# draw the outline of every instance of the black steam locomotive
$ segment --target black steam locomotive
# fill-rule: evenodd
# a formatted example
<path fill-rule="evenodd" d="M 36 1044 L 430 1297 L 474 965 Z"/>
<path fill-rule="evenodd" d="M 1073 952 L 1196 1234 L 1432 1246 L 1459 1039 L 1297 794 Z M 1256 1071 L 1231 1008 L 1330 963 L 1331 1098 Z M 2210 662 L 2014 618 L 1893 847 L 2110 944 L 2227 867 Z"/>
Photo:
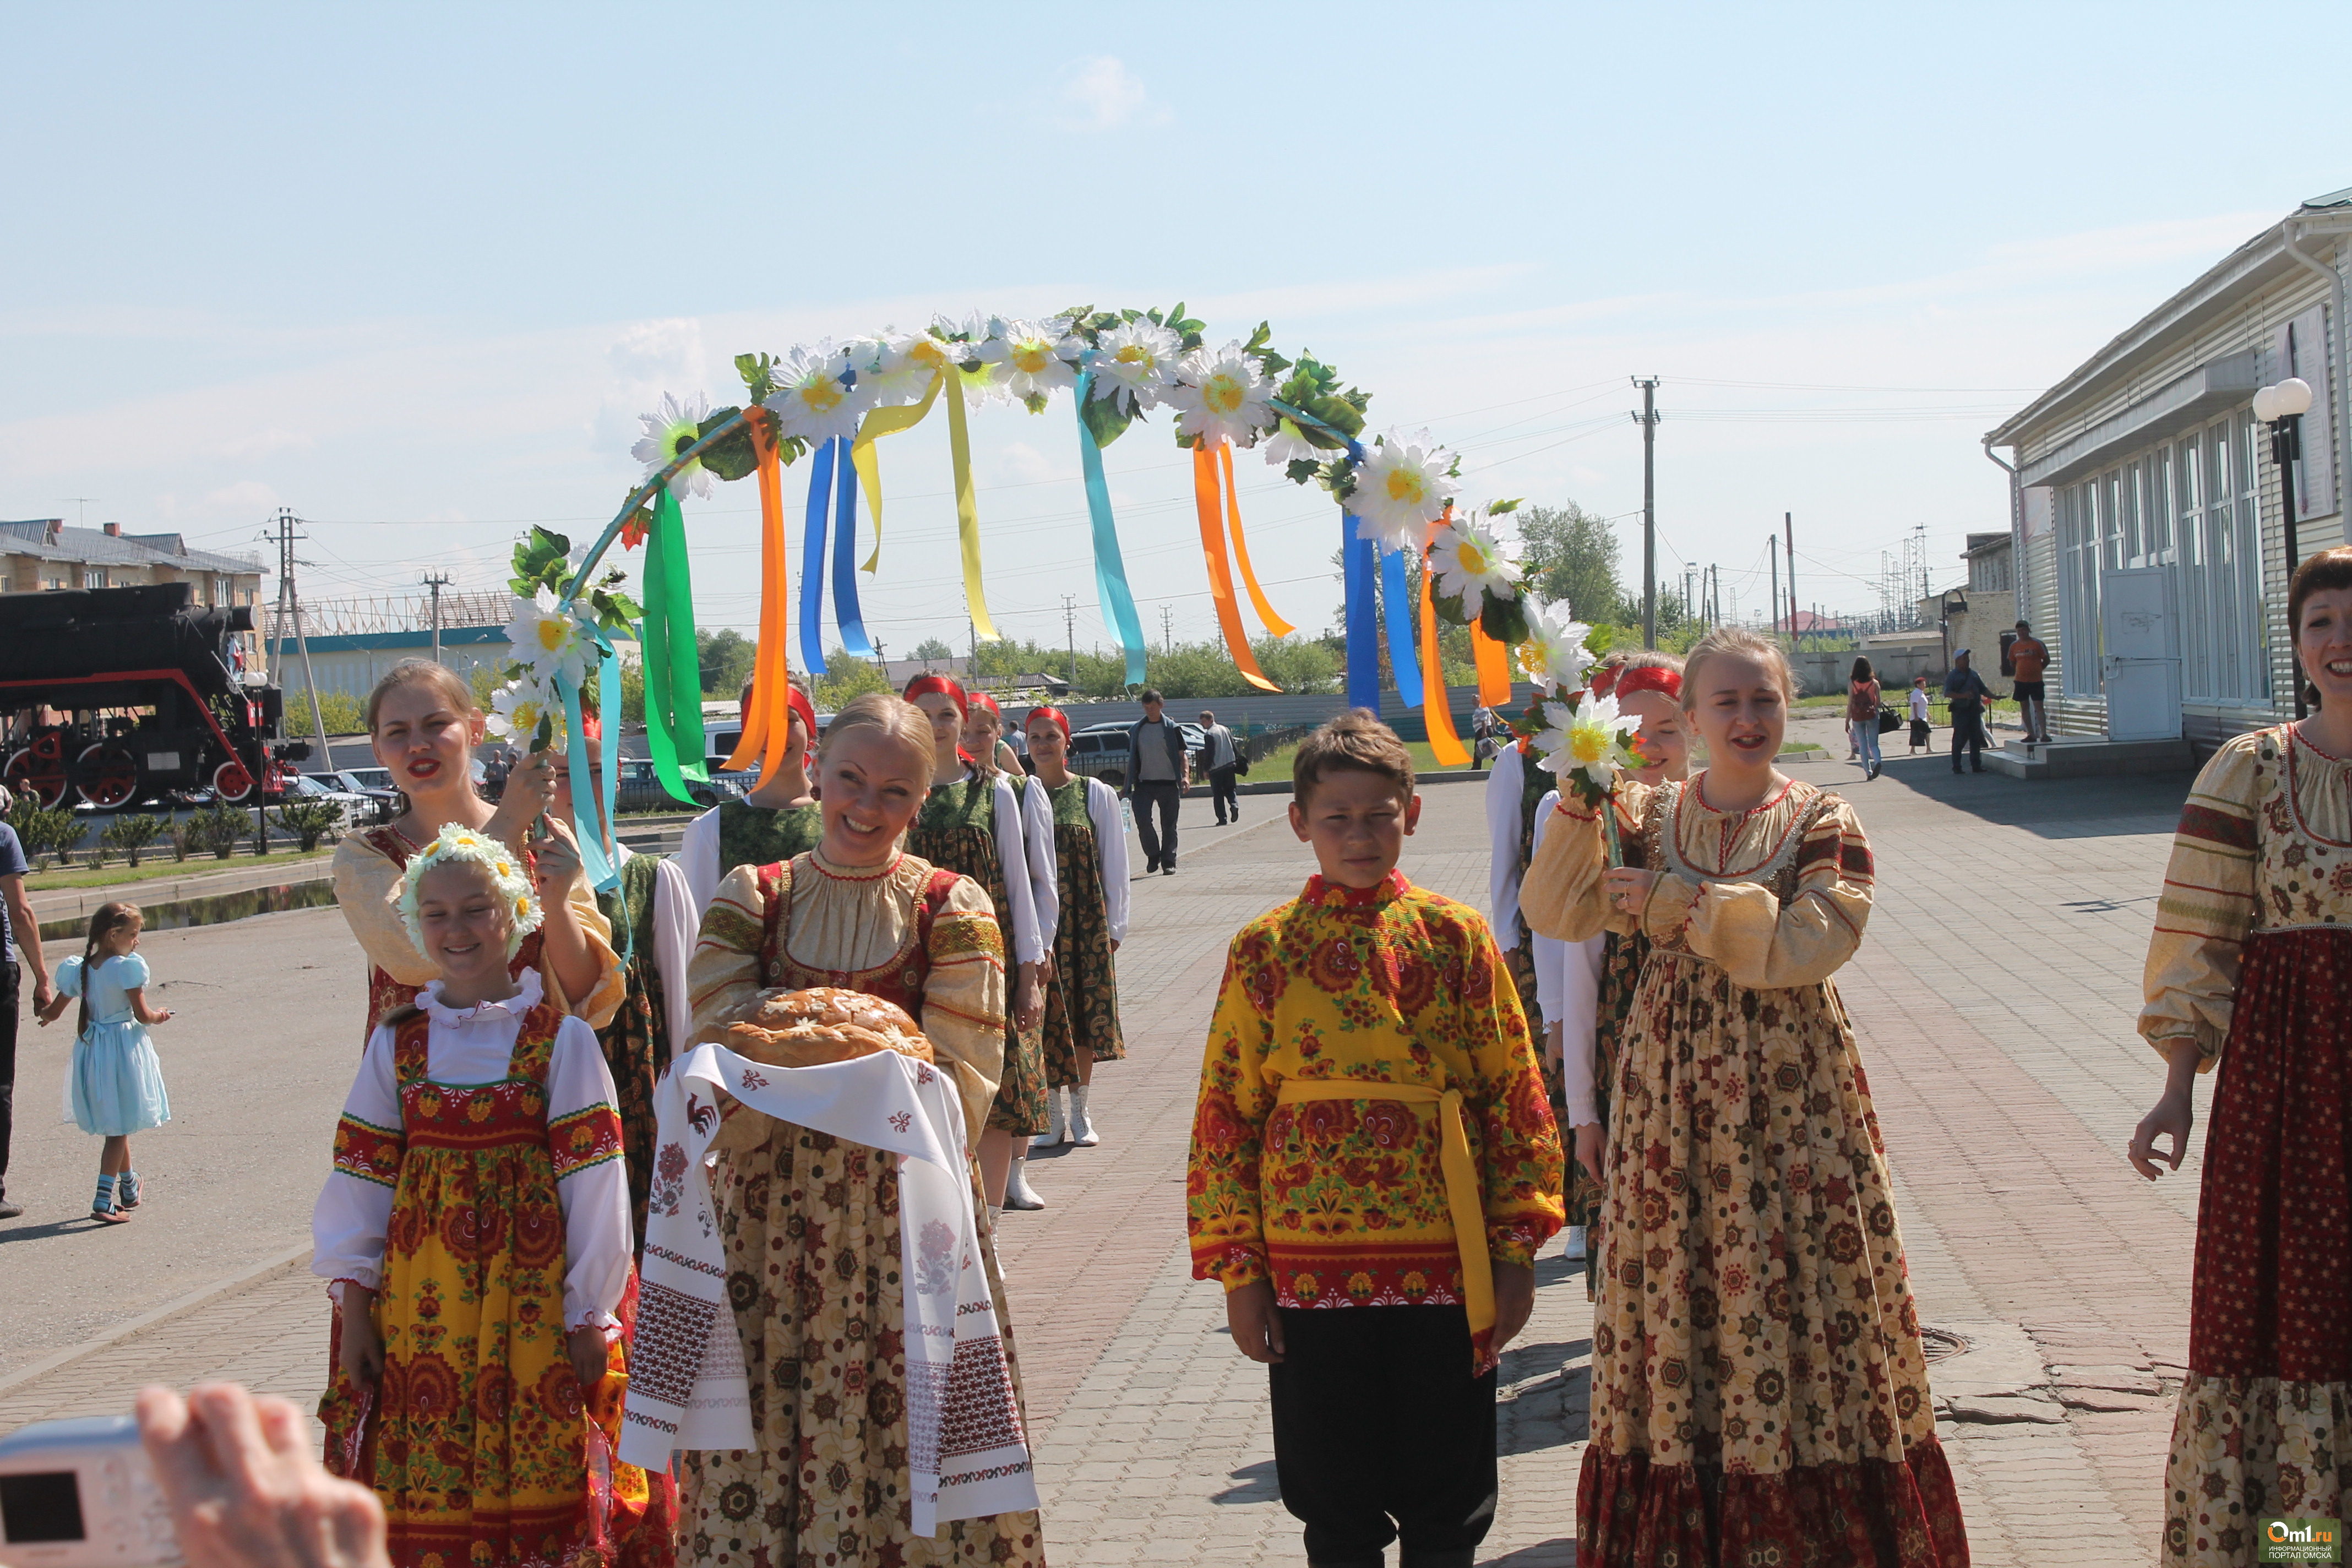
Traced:
<path fill-rule="evenodd" d="M 51 806 L 80 801 L 108 808 L 203 791 L 231 804 L 275 794 L 289 763 L 309 754 L 307 744 L 278 742 L 282 698 L 279 688 L 244 669 L 234 634 L 254 629 L 251 608 L 196 606 L 192 584 L 173 584 L 0 595 L 0 718 L 8 738 L 0 775 L 9 789 Z"/>

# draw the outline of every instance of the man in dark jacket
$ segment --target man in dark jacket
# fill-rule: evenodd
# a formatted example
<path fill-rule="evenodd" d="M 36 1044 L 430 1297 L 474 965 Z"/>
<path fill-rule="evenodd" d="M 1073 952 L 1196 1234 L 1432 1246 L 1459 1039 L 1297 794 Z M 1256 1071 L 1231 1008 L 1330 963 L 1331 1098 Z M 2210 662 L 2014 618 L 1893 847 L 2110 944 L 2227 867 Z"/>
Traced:
<path fill-rule="evenodd" d="M 1164 717 L 1162 693 L 1149 688 L 1140 695 L 1145 717 L 1129 730 L 1128 792 L 1134 804 L 1138 837 L 1146 854 L 1146 871 L 1174 875 L 1178 850 L 1177 823 L 1180 801 L 1190 786 L 1190 758 L 1181 727 Z"/>
<path fill-rule="evenodd" d="M 1960 773 L 1962 746 L 1968 747 L 1972 772 L 1982 773 L 1982 752 L 1989 739 L 1983 720 L 1992 695 L 1980 675 L 1970 667 L 1971 650 L 1963 647 L 1953 656 L 1953 666 L 1943 687 L 1950 709 L 1952 772 Z"/>

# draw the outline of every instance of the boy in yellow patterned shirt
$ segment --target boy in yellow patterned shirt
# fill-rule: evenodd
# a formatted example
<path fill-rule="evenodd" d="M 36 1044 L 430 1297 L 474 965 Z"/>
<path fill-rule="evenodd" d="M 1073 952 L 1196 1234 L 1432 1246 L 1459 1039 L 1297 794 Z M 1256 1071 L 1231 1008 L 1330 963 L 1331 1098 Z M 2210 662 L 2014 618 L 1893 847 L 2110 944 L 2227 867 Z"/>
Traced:
<path fill-rule="evenodd" d="M 1327 723 L 1300 746 L 1294 766 L 1293 831 L 1315 849 L 1319 868 L 1299 897 L 1246 925 L 1234 938 L 1206 1050 L 1188 1170 L 1188 1224 L 1196 1277 L 1224 1284 L 1230 1326 L 1242 1352 L 1269 1365 L 1278 1484 L 1315 1568 L 1379 1565 L 1388 1541 L 1400 1538 L 1403 1568 L 1468 1568 L 1496 1506 L 1496 1360 L 1532 1311 L 1534 1253 L 1563 1223 L 1561 1145 L 1516 990 L 1483 918 L 1467 907 L 1413 886 L 1395 868 L 1420 814 L 1411 756 L 1394 732 L 1360 710 Z"/>

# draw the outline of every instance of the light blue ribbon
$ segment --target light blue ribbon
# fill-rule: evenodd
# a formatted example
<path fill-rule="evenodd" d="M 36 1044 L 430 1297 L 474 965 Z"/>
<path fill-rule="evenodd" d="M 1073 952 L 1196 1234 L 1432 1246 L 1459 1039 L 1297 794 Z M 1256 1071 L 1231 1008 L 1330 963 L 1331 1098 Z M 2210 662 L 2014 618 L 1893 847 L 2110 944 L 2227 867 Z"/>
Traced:
<path fill-rule="evenodd" d="M 804 666 L 815 676 L 827 673 L 822 648 L 822 617 L 827 508 L 831 494 L 835 442 L 826 441 L 814 450 L 806 510 L 800 600 L 800 635 Z"/>
<path fill-rule="evenodd" d="M 559 671 L 554 681 L 564 708 L 568 741 L 567 765 L 572 786 L 572 826 L 586 878 L 596 892 L 609 891 L 619 885 L 618 856 L 604 853 L 604 828 L 610 825 L 617 839 L 616 810 L 618 733 L 620 729 L 619 664 L 616 651 L 600 627 L 587 627 L 601 651 L 598 685 L 604 706 L 601 743 L 602 775 L 591 774 L 584 729 L 583 700 L 578 685 Z M 585 793 L 587 806 L 583 820 L 582 781 L 600 776 L 601 787 Z"/>
<path fill-rule="evenodd" d="M 862 658 L 877 657 L 864 625 L 856 580 L 855 530 L 857 479 L 847 440 L 837 437 L 830 442 L 836 470 L 834 574 L 836 620 L 847 652 Z"/>
<path fill-rule="evenodd" d="M 1083 415 L 1092 384 L 1092 372 L 1080 372 L 1075 386 L 1082 469 L 1092 524 L 1095 569 L 1104 621 L 1118 636 L 1126 661 L 1125 683 L 1132 688 L 1146 681 L 1146 641 L 1125 571 L 1102 465 L 1100 447 Z"/>
<path fill-rule="evenodd" d="M 1408 582 L 1403 551 L 1388 549 L 1381 553 L 1381 594 L 1390 663 L 1402 706 L 1419 709 L 1423 703 L 1423 684 L 1412 627 L 1418 606 Z"/>

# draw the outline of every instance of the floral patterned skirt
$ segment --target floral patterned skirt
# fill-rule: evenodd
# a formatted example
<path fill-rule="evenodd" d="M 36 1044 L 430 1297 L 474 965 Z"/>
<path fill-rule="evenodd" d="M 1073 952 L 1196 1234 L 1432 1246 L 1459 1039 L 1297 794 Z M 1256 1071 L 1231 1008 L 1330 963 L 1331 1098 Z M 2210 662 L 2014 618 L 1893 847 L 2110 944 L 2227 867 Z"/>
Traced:
<path fill-rule="evenodd" d="M 1124 1058 L 1126 1054 L 1118 1008 L 1116 959 L 1109 947 L 1108 919 L 1098 903 L 1089 910 L 1073 901 L 1063 908 L 1055 947 L 1055 978 L 1050 986 L 1043 1028 L 1043 1045 L 1046 1083 L 1056 1088 L 1078 1084 L 1082 1050 L 1096 1063 Z"/>
<path fill-rule="evenodd" d="M 1594 1332 L 1591 1434 L 1579 1490 L 1579 1563 L 1592 1565 L 1813 1563 L 1897 1568 L 1964 1568 L 1969 1555 L 1953 1482 L 1937 1440 L 1920 1337 L 1873 1109 L 1848 1023 L 1832 985 L 1751 991 L 1696 955 L 1657 949 L 1646 962 L 1616 1075 Z"/>
<path fill-rule="evenodd" d="M 2189 1363 L 2168 1463 L 2165 1564 L 2250 1563 L 2262 1515 L 2342 1517 L 2352 1469 L 2352 929 L 2256 933 L 2244 945 L 2237 997 L 2206 1141 L 2195 1266 Z"/>
<path fill-rule="evenodd" d="M 728 1288 L 744 1352 L 756 1449 L 687 1453 L 682 1561 L 700 1568 L 835 1568 L 887 1563 L 915 1568 L 969 1563 L 1040 1568 L 1045 1562 L 1040 1520 L 1034 1510 L 948 1522 L 931 1538 L 911 1534 L 897 1158 L 866 1146 L 778 1121 L 764 1142 L 723 1155 L 713 1184 L 730 1268 Z M 992 1237 L 982 1215 L 983 1258 L 1017 1391 L 1019 1365 Z"/>

